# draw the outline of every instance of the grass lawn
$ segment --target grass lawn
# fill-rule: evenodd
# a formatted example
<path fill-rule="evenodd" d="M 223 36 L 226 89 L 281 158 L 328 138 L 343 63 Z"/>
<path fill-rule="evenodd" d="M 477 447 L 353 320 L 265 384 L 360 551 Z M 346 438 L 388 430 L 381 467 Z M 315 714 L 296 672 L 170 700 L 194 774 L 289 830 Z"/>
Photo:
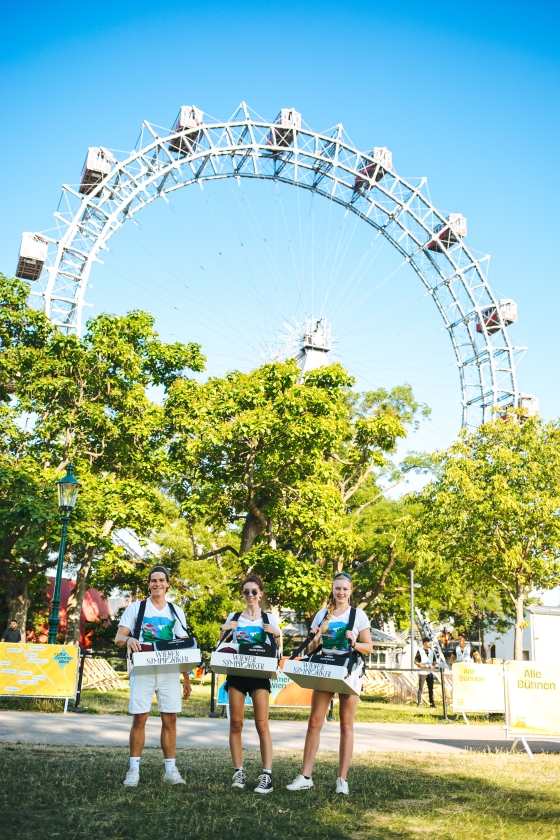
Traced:
<path fill-rule="evenodd" d="M 427 706 L 418 707 L 414 704 L 407 705 L 391 703 L 383 699 L 374 697 L 363 697 L 357 711 L 356 720 L 362 722 L 391 723 L 438 723 L 442 715 L 442 706 L 432 709 Z M 89 713 L 98 714 L 128 714 L 128 690 L 100 693 L 94 690 L 82 692 L 81 705 L 87 708 Z M 0 697 L 0 710 L 16 710 L 54 712 L 62 713 L 63 701 L 43 699 Z M 193 691 L 188 702 L 183 704 L 183 717 L 205 717 L 210 708 L 210 685 L 209 680 L 202 685 L 196 679 L 193 683 Z M 308 720 L 309 709 L 272 707 L 270 714 L 271 720 Z M 489 718 L 483 715 L 469 715 L 469 721 L 474 724 L 499 724 L 504 722 L 504 715 L 494 715 Z M 246 719 L 252 719 L 252 709 L 246 708 Z M 151 714 L 158 715 L 157 706 L 154 702 Z M 338 720 L 337 704 L 335 704 L 335 716 Z M 216 707 L 220 712 L 222 707 Z"/>
<path fill-rule="evenodd" d="M 0 749 L 0 795 L 3 836 L 23 840 L 84 840 L 155 840 L 185 838 L 215 838 L 221 840 L 300 840 L 410 840 L 423 836 L 443 840 L 548 840 L 560 837 L 560 765 L 558 755 L 537 755 L 533 763 L 524 755 L 468 753 L 460 755 L 392 754 L 361 754 L 355 758 L 349 777 L 351 794 L 348 798 L 335 795 L 336 755 L 320 752 L 314 774 L 314 790 L 291 794 L 283 788 L 300 769 L 301 753 L 278 753 L 275 757 L 274 793 L 259 797 L 251 792 L 260 768 L 257 752 L 248 752 L 245 765 L 251 784 L 243 791 L 230 789 L 231 765 L 227 751 L 181 750 L 177 762 L 189 782 L 186 787 L 168 788 L 161 785 L 162 763 L 160 750 L 147 749 L 143 757 L 141 783 L 135 790 L 121 786 L 128 764 L 126 748 L 77 748 L 1 744 Z"/>

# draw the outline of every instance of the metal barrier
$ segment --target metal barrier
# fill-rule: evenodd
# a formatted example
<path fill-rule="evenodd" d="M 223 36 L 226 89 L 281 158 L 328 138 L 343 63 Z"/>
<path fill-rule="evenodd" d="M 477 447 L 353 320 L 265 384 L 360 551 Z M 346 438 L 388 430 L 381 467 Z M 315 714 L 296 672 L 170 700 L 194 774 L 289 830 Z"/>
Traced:
<path fill-rule="evenodd" d="M 390 668 L 382 666 L 368 666 L 365 671 L 393 673 L 410 673 L 418 676 L 439 673 L 439 677 L 441 686 L 443 711 L 443 722 L 447 723 L 451 721 L 448 716 L 448 710 L 445 683 L 445 675 L 451 676 L 449 669 L 445 666 L 441 664 L 432 669 L 408 668 Z"/>

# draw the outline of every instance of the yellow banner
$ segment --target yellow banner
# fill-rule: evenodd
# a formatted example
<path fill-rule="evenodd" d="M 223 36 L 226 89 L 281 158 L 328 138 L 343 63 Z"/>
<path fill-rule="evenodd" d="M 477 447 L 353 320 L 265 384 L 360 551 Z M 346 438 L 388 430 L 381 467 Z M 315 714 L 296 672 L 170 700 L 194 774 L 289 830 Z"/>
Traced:
<path fill-rule="evenodd" d="M 66 698 L 75 697 L 79 656 L 78 647 L 70 645 L 57 645 L 13 643 L 0 643 L 0 695 Z"/>
<path fill-rule="evenodd" d="M 499 665 L 481 664 L 455 663 L 452 667 L 452 705 L 454 711 L 475 713 L 476 712 L 505 712 L 505 706 L 503 667 Z"/>
<path fill-rule="evenodd" d="M 510 661 L 505 664 L 507 695 L 507 719 L 508 729 L 513 732 L 523 734 L 560 736 L 560 666 L 528 661 Z"/>

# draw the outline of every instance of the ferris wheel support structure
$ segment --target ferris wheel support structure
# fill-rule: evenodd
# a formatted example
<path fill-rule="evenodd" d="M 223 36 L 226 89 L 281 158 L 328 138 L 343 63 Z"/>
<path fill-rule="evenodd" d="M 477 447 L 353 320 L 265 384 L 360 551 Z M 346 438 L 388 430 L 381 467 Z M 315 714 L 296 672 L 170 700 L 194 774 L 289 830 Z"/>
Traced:
<path fill-rule="evenodd" d="M 264 121 L 243 103 L 227 122 L 207 120 L 195 106 L 183 107 L 171 131 L 144 121 L 136 149 L 122 161 L 109 149 L 90 149 L 79 186 L 65 185 L 55 217 L 59 235 L 24 234 L 17 275 L 38 281 L 39 288 L 34 291 L 49 318 L 59 329 L 80 334 L 82 314 L 90 270 L 114 233 L 146 205 L 183 187 L 228 178 L 266 179 L 310 190 L 346 208 L 385 237 L 414 269 L 437 306 L 452 343 L 460 378 L 464 425 L 475 425 L 491 418 L 494 407 L 518 405 L 519 399 L 514 360 L 525 348 L 513 346 L 507 334 L 508 319 L 501 302 L 495 296 L 487 280 L 489 256 L 475 256 L 465 244 L 466 222 L 460 215 L 445 215 L 432 206 L 425 178 L 407 182 L 392 169 L 391 153 L 380 147 L 367 154 L 354 148 L 339 125 L 325 133 L 317 133 L 302 124 L 299 113 L 285 108 L 274 122 Z M 25 263 L 26 252 L 34 257 Z"/>

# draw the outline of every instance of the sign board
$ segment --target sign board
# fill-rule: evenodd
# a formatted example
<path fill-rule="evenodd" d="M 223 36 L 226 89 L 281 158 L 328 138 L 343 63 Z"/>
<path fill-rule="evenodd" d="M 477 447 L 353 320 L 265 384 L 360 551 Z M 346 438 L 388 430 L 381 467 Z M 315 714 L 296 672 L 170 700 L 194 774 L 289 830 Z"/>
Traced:
<path fill-rule="evenodd" d="M 173 650 L 160 650 L 133 652 L 130 673 L 151 674 L 164 672 L 173 673 L 180 673 L 189 672 L 201 662 L 200 648 L 177 648 Z"/>
<path fill-rule="evenodd" d="M 345 667 L 304 660 L 292 659 L 285 661 L 284 671 L 291 679 L 303 688 L 314 689 L 341 694 L 360 695 L 363 672 L 363 668 L 358 668 L 349 675 Z"/>
<path fill-rule="evenodd" d="M 49 698 L 71 698 L 75 697 L 79 657 L 78 647 L 71 645 L 55 645 L 24 643 L 0 643 L 0 695 L 44 697 Z"/>
<path fill-rule="evenodd" d="M 278 673 L 277 678 L 271 680 L 271 697 L 270 702 L 271 706 L 294 707 L 300 707 L 309 708 L 311 704 L 312 690 L 303 688 L 294 683 L 281 669 Z M 217 703 L 223 705 L 228 705 L 228 696 L 224 686 L 226 677 L 224 675 L 219 687 L 217 699 Z M 246 695 L 245 705 L 252 705 L 251 699 L 249 695 Z M 286 658 L 282 658 L 280 668 L 282 669 Z"/>
<path fill-rule="evenodd" d="M 225 653 L 217 652 L 211 654 L 210 667 L 215 673 L 257 678 L 266 679 L 276 679 L 278 668 L 278 660 L 274 657 L 268 657 L 240 654 L 234 651 Z"/>
<path fill-rule="evenodd" d="M 505 713 L 504 681 L 502 665 L 454 663 L 452 667 L 452 701 L 453 711 L 469 713 Z"/>
<path fill-rule="evenodd" d="M 505 663 L 506 699 L 506 719 L 508 730 L 514 734 L 536 736 L 538 735 L 560 737 L 560 666 L 530 661 L 510 661 Z"/>

